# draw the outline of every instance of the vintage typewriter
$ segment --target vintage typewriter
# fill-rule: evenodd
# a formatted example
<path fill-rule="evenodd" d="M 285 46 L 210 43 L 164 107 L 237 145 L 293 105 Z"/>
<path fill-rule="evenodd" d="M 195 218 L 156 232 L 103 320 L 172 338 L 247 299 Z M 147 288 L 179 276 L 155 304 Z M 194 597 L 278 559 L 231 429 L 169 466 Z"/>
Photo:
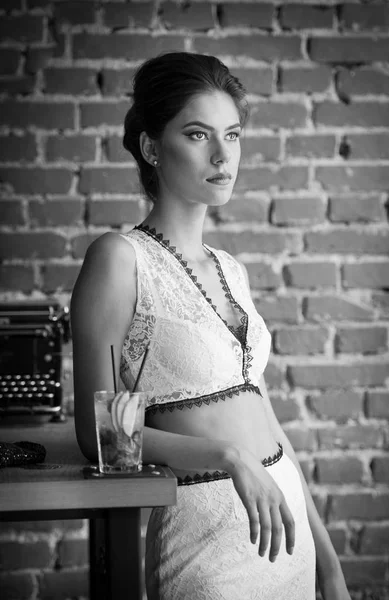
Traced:
<path fill-rule="evenodd" d="M 28 301 L 0 303 L 0 416 L 23 414 L 52 414 L 54 418 L 60 419 L 62 414 L 62 391 L 61 382 L 62 360 L 62 345 L 68 341 L 70 332 L 68 307 L 62 307 L 56 300 L 40 300 L 38 301 Z"/>

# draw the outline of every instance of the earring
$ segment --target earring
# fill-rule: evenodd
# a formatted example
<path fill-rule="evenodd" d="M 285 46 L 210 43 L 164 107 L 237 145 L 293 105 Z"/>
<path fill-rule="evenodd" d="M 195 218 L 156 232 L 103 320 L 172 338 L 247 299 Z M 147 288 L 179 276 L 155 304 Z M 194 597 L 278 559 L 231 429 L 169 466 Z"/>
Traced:
<path fill-rule="evenodd" d="M 153 162 L 153 164 L 156 168 L 158 165 L 158 160 L 154 159 Z"/>

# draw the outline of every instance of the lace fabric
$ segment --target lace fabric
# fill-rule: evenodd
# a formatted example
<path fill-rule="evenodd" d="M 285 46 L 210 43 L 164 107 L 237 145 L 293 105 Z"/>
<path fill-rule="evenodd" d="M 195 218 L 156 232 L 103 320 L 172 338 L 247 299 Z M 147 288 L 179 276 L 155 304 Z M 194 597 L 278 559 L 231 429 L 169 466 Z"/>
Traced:
<path fill-rule="evenodd" d="M 258 381 L 266 366 L 270 350 L 271 336 L 262 318 L 255 309 L 243 272 L 238 262 L 226 252 L 205 246 L 215 261 L 223 288 L 233 309 L 239 313 L 240 324 L 236 327 L 230 325 L 222 318 L 193 273 L 173 246 L 160 235 L 144 226 L 139 226 L 123 236 L 133 246 L 136 255 L 137 273 L 137 300 L 135 314 L 122 348 L 120 371 L 122 379 L 127 389 L 132 389 L 146 348 L 149 344 L 148 357 L 138 384 L 138 390 L 154 391 L 145 411 L 169 410 L 218 401 L 242 391 L 253 391 L 259 394 Z"/>
<path fill-rule="evenodd" d="M 178 490 L 177 505 L 153 509 L 148 526 L 146 540 L 146 583 L 148 600 L 275 600 L 315 600 L 315 548 L 307 516 L 304 495 L 299 475 L 291 460 L 284 454 L 282 459 L 267 467 L 271 475 L 284 494 L 295 521 L 296 541 L 293 555 L 287 554 L 285 547 L 285 534 L 283 533 L 279 555 L 275 562 L 271 563 L 268 558 L 268 549 L 264 557 L 258 557 L 258 541 L 254 546 L 249 539 L 249 524 L 247 512 L 236 491 L 231 479 L 223 479 L 199 485 L 181 486 Z"/>

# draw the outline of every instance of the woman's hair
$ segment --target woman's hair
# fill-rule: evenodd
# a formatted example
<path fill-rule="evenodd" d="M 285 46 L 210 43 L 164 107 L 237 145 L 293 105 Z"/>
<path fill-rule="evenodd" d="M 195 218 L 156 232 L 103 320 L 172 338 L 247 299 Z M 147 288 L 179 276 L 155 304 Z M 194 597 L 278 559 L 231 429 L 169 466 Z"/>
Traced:
<path fill-rule="evenodd" d="M 140 134 L 144 130 L 150 138 L 156 140 L 160 138 L 166 126 L 186 105 L 197 94 L 219 91 L 226 92 L 233 100 L 239 113 L 241 125 L 244 126 L 248 118 L 248 104 L 246 100 L 246 91 L 238 79 L 232 75 L 226 66 L 217 57 L 183 52 L 172 52 L 155 57 L 143 63 L 134 75 L 133 84 L 133 103 L 125 118 L 123 145 L 134 157 L 138 165 L 141 183 L 148 198 L 153 202 L 158 198 L 158 179 L 155 168 L 143 158 L 140 148 Z"/>

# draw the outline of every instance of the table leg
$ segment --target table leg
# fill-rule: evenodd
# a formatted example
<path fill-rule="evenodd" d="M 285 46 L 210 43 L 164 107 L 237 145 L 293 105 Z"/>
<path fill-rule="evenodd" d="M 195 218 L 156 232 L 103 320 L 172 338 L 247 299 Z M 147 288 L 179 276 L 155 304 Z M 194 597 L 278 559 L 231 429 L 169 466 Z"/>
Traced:
<path fill-rule="evenodd" d="M 90 520 L 90 600 L 142 600 L 142 579 L 141 530 L 141 508 L 117 508 L 107 510 L 104 519 L 99 518 Z"/>

